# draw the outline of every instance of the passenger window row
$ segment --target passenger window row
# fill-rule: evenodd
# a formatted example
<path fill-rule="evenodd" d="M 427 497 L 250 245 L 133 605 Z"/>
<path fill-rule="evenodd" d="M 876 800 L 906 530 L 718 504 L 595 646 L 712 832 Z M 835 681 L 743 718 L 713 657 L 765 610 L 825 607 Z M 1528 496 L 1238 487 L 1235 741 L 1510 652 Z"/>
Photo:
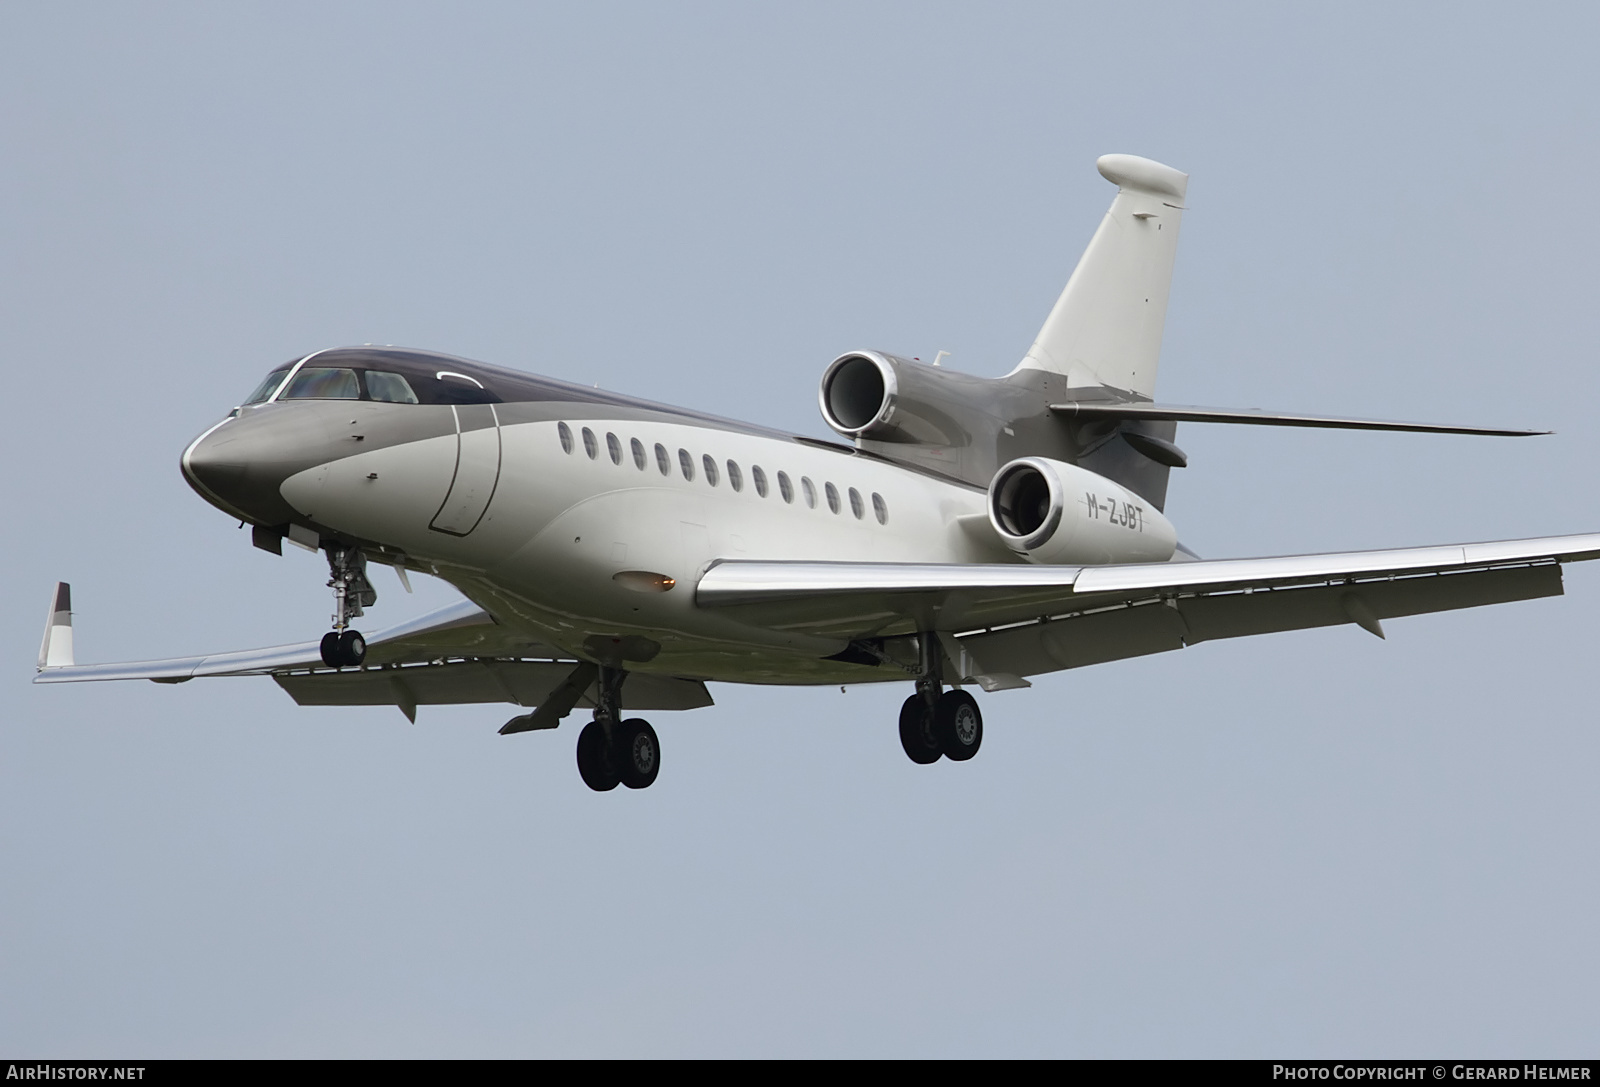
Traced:
<path fill-rule="evenodd" d="M 686 481 L 694 481 L 698 472 L 710 487 L 719 486 L 725 472 L 728 485 L 735 493 L 744 491 L 745 473 L 736 461 L 728 459 L 721 465 L 709 454 L 702 455 L 698 463 L 688 450 L 681 448 L 676 451 L 676 467 Z M 832 514 L 841 514 L 846 500 L 854 519 L 865 519 L 866 501 L 855 487 L 848 488 L 843 498 L 833 482 L 824 482 L 822 497 Z M 633 464 L 640 471 L 647 471 L 652 458 L 641 439 L 632 438 L 627 445 Z M 675 459 L 662 443 L 654 443 L 653 460 L 659 475 L 671 476 Z M 749 470 L 749 478 L 756 495 L 766 499 L 770 492 L 769 480 L 764 468 L 753 464 Z M 599 458 L 600 440 L 592 429 L 583 426 L 580 436 L 584 452 L 591 461 Z M 606 432 L 604 440 L 607 455 L 613 464 L 622 465 L 624 458 L 623 444 L 615 433 Z M 796 489 L 786 471 L 777 471 L 776 478 L 778 494 L 787 505 L 796 500 Z M 802 476 L 799 482 L 800 497 L 808 508 L 818 508 L 818 490 L 810 478 Z M 561 447 L 566 454 L 574 453 L 576 446 L 573 431 L 566 422 L 560 422 L 557 429 Z M 879 493 L 869 495 L 873 514 L 878 524 L 886 524 L 888 517 L 887 503 Z"/>

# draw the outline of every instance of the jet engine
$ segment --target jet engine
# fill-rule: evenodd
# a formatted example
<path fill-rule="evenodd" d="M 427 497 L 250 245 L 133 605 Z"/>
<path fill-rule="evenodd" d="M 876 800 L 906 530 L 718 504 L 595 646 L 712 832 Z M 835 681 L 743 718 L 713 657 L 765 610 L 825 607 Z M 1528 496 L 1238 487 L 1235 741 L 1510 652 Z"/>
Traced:
<path fill-rule="evenodd" d="M 1041 564 L 1085 564 L 1161 562 L 1171 559 L 1178 541 L 1172 524 L 1148 501 L 1104 477 L 1070 464 L 1042 457 L 1026 457 L 1009 462 L 998 471 L 989 485 L 986 505 L 991 524 L 1008 547 L 1031 562 Z"/>
<path fill-rule="evenodd" d="M 999 429 L 1001 421 L 994 417 L 997 410 L 1013 409 L 1025 399 L 1000 381 L 975 377 L 876 351 L 853 351 L 837 357 L 823 374 L 819 392 L 820 409 L 830 428 L 851 439 L 891 443 L 909 443 L 957 449 L 970 445 L 975 434 Z"/>

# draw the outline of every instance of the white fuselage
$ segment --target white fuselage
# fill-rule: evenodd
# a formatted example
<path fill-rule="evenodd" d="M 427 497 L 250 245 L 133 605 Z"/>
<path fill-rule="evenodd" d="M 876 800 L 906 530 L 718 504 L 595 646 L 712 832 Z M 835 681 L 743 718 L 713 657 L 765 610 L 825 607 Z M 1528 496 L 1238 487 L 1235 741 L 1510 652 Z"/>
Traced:
<path fill-rule="evenodd" d="M 433 528 L 456 471 L 459 439 L 452 434 L 359 453 L 299 473 L 282 483 L 283 496 L 309 519 L 402 553 L 411 564 L 437 573 L 501 615 L 515 616 L 533 638 L 577 653 L 590 637 L 642 635 L 662 644 L 662 653 L 640 669 L 719 678 L 832 681 L 837 671 L 815 663 L 844 645 L 814 637 L 759 630 L 695 606 L 692 589 L 700 573 L 716 559 L 967 563 L 1021 561 L 969 527 L 984 520 L 984 491 L 871 458 L 786 439 L 679 422 L 575 417 L 565 423 L 572 437 L 566 450 L 556 420 L 501 426 L 498 476 L 480 520 L 462 537 Z M 663 575 L 676 583 L 668 592 L 641 591 L 626 570 Z M 634 441 L 645 451 L 642 469 L 635 460 Z M 715 464 L 715 483 L 705 468 L 708 456 Z M 582 432 L 593 434 L 593 457 Z M 667 453 L 664 474 L 656 446 Z M 612 435 L 621 461 L 612 461 Z M 687 453 L 692 479 L 682 468 Z"/>

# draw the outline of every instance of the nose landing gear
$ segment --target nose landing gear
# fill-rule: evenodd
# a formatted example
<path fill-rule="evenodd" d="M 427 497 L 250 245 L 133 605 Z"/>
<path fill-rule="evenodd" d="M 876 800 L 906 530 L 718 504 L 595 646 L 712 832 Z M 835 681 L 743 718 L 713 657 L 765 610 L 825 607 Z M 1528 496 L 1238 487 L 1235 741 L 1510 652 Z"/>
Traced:
<path fill-rule="evenodd" d="M 366 640 L 358 631 L 349 628 L 349 620 L 364 615 L 364 608 L 374 605 L 378 594 L 367 579 L 365 555 L 357 548 L 331 545 L 326 549 L 330 572 L 328 586 L 334 590 L 335 610 L 332 618 L 334 629 L 323 636 L 320 647 L 322 660 L 327 666 L 336 668 L 361 666 L 366 656 Z"/>
<path fill-rule="evenodd" d="M 366 644 L 363 636 L 355 630 L 326 632 L 321 641 L 320 650 L 323 662 L 330 667 L 359 666 L 364 660 L 366 652 Z"/>

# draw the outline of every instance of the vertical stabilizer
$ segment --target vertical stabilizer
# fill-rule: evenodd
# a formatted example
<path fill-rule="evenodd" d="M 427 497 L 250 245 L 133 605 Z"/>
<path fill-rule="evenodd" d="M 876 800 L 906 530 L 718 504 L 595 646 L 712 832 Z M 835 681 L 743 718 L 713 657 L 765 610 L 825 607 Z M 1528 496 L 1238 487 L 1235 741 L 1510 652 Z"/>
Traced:
<path fill-rule="evenodd" d="M 57 584 L 41 647 L 38 664 L 39 671 L 52 667 L 70 666 L 75 664 L 71 618 L 70 585 L 64 582 Z"/>
<path fill-rule="evenodd" d="M 1100 174 L 1119 186 L 1116 197 L 1028 353 L 1014 373 L 1032 368 L 1066 376 L 1068 388 L 1104 385 L 1152 398 L 1188 175 L 1166 165 L 1141 157 L 1113 154 L 1096 161 Z"/>

